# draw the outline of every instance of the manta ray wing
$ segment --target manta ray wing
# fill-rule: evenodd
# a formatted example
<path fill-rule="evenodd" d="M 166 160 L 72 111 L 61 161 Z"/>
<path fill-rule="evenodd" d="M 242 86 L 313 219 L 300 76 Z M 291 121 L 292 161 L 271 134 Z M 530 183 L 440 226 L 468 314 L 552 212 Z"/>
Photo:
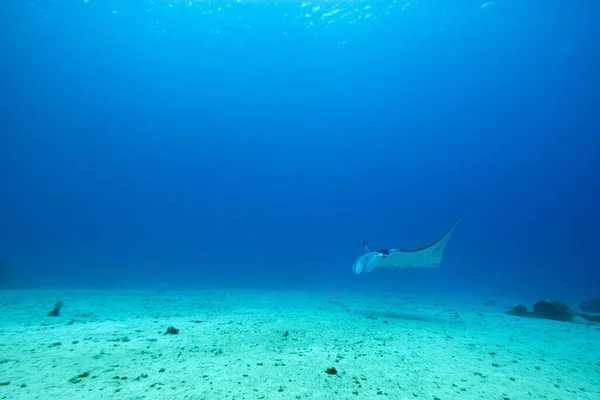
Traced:
<path fill-rule="evenodd" d="M 362 251 L 363 255 L 370 253 L 371 253 L 371 251 L 368 246 L 366 242 L 363 242 Z"/>
<path fill-rule="evenodd" d="M 390 258 L 389 262 L 392 268 L 432 267 L 436 267 L 440 265 L 442 261 L 442 254 L 456 226 L 461 219 L 459 217 L 444 235 L 434 242 L 422 248 L 411 250 L 390 250 Z"/>

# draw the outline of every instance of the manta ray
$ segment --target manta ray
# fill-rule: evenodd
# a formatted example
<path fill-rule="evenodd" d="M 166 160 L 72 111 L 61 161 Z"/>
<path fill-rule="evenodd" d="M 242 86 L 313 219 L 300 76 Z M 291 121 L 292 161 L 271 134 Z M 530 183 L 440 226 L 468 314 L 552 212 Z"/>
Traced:
<path fill-rule="evenodd" d="M 357 275 L 363 271 L 370 272 L 379 267 L 384 268 L 397 269 L 427 267 L 437 267 L 441 264 L 443 251 L 453 231 L 460 220 L 459 217 L 442 237 L 427 246 L 412 250 L 389 249 L 385 250 L 371 251 L 364 240 L 362 246 L 362 255 L 356 261 L 353 266 L 353 272 Z"/>

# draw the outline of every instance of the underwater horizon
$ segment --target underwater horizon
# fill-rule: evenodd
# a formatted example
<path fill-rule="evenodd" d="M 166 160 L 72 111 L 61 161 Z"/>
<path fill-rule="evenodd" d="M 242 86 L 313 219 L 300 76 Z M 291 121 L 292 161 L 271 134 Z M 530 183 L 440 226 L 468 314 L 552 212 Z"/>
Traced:
<path fill-rule="evenodd" d="M 209 1 L 12 0 L 5 3 L 0 17 L 2 90 L 0 180 L 0 283 L 2 288 L 123 288 L 208 286 L 235 287 L 313 286 L 469 293 L 510 293 L 579 300 L 600 294 L 600 267 L 596 255 L 600 219 L 599 96 L 599 5 L 593 1 L 352 1 L 329 2 Z M 440 269 L 379 270 L 355 277 L 351 269 L 364 241 L 374 248 L 416 249 L 438 239 L 458 217 L 463 217 L 447 246 Z"/>

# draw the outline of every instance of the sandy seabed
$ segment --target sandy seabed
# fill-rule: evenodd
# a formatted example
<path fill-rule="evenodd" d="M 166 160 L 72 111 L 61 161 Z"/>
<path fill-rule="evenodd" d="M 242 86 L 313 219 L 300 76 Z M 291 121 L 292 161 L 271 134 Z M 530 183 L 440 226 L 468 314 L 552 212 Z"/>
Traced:
<path fill-rule="evenodd" d="M 502 312 L 517 301 L 496 298 L 497 306 L 486 306 L 482 297 L 429 297 L 417 294 L 332 292 L 324 291 L 199 290 L 195 291 L 0 291 L 0 399 L 424 399 L 428 400 L 469 399 L 565 399 L 600 400 L 600 325 L 579 321 L 572 323 L 516 318 Z M 45 317 L 57 300 L 65 301 L 59 317 Z M 180 330 L 176 335 L 164 333 L 172 326 Z M 334 367 L 337 374 L 325 372 Z"/>

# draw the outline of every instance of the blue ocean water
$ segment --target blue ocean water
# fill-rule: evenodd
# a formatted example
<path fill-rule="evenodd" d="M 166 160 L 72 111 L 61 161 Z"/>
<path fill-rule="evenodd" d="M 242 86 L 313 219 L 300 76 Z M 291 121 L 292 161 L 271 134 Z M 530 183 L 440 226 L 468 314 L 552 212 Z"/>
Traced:
<path fill-rule="evenodd" d="M 0 258 L 3 262 L 2 287 L 143 287 L 155 285 L 210 285 L 260 287 L 314 285 L 386 289 L 529 294 L 582 299 L 600 292 L 599 236 L 600 106 L 600 4 L 596 1 L 433 0 L 315 1 L 7 0 L 0 9 Z M 459 216 L 463 218 L 445 250 L 443 268 L 376 272 L 354 276 L 351 267 L 364 239 L 375 248 L 415 248 L 437 239 Z"/>

